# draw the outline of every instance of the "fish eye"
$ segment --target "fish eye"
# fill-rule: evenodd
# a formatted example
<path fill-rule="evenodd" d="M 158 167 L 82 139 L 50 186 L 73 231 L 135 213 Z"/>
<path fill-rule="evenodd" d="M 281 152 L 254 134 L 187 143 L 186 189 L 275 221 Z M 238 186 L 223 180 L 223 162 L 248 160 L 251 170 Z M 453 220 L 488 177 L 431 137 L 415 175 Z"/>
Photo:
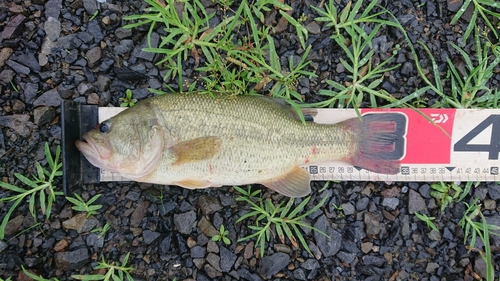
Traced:
<path fill-rule="evenodd" d="M 105 133 L 109 131 L 109 125 L 107 123 L 103 122 L 104 123 L 101 123 L 99 127 L 99 131 L 102 133 Z"/>

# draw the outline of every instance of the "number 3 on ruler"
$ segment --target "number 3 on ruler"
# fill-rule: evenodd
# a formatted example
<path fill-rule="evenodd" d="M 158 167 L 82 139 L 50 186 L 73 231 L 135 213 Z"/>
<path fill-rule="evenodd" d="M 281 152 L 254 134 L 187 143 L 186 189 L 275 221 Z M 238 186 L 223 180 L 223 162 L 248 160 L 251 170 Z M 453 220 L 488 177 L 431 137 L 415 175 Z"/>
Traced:
<path fill-rule="evenodd" d="M 499 160 L 500 144 L 500 115 L 491 115 L 473 129 L 458 141 L 454 144 L 454 151 L 461 151 L 484 152 L 489 152 L 489 160 Z M 489 144 L 469 144 L 470 141 L 490 126 L 492 124 L 492 129 L 491 136 Z"/>

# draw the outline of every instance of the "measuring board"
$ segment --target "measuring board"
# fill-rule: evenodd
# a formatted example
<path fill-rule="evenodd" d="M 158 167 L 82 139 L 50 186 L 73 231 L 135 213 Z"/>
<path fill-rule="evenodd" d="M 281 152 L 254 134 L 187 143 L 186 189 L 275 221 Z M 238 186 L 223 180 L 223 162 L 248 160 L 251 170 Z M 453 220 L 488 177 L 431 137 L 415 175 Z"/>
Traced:
<path fill-rule="evenodd" d="M 418 112 L 412 109 L 360 109 L 361 115 L 372 114 L 384 114 L 389 115 L 398 114 L 398 128 L 397 132 L 398 136 L 394 144 L 398 149 L 391 153 L 390 158 L 401 161 L 401 168 L 399 173 L 392 175 L 380 174 L 361 169 L 339 161 L 330 161 L 301 166 L 309 172 L 312 180 L 380 181 L 499 181 L 500 127 L 500 110 L 492 109 L 422 109 Z M 330 124 L 357 117 L 356 112 L 352 109 L 314 109 L 313 120 L 317 123 Z M 94 124 L 87 124 L 91 127 L 119 113 L 126 108 L 95 107 L 92 112 L 97 111 L 97 116 L 90 116 L 90 120 L 95 119 Z M 98 182 L 121 181 L 129 181 L 111 172 L 92 167 L 86 167 L 97 169 L 98 175 L 92 175 L 93 180 L 82 179 L 81 183 L 89 183 Z M 72 142 L 65 145 L 63 140 L 63 151 L 71 150 Z M 81 122 L 89 122 L 86 117 L 81 116 Z M 70 115 L 63 107 L 63 114 Z M 83 163 L 81 172 L 86 173 Z M 63 125 L 64 138 L 67 136 Z M 67 117 L 63 116 L 63 120 L 67 121 Z M 81 129 L 80 135 L 86 131 Z M 307 109 L 306 114 L 311 110 Z"/>

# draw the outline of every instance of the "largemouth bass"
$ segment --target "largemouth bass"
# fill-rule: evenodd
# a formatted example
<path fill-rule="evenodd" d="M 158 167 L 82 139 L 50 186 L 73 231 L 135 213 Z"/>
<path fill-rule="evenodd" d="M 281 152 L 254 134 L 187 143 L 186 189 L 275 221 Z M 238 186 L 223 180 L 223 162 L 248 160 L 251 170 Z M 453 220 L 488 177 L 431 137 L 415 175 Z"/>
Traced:
<path fill-rule="evenodd" d="M 298 165 L 332 160 L 340 160 L 377 173 L 395 174 L 399 172 L 400 160 L 386 159 L 396 137 L 392 124 L 377 119 L 376 114 L 364 121 L 354 118 L 332 125 L 318 124 L 311 122 L 302 123 L 288 106 L 264 96 L 230 96 L 217 94 L 215 97 L 195 93 L 191 94 L 170 94 L 153 97 L 139 102 L 134 106 L 101 123 L 83 136 L 84 141 L 77 141 L 76 146 L 93 165 L 119 174 L 133 181 L 163 184 L 170 184 L 192 189 L 258 183 L 289 197 L 300 197 L 310 193 L 310 175 Z"/>

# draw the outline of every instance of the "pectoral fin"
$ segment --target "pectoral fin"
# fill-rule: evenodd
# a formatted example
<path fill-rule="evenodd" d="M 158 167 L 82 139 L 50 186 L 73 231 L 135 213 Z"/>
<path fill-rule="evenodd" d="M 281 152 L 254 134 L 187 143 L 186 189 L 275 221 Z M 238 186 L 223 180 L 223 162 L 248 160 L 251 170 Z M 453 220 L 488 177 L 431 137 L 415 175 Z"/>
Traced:
<path fill-rule="evenodd" d="M 209 159 L 213 157 L 220 150 L 222 141 L 219 137 L 207 136 L 181 142 L 169 148 L 176 158 L 173 164 L 176 165 L 199 161 Z"/>
<path fill-rule="evenodd" d="M 297 197 L 302 197 L 308 195 L 310 192 L 310 177 L 308 173 L 300 167 L 296 166 L 291 170 L 278 178 L 266 182 L 260 183 L 263 185 L 279 193 L 292 198 Z"/>
<path fill-rule="evenodd" d="M 211 186 L 211 184 L 209 181 L 197 180 L 180 180 L 182 181 L 175 182 L 172 184 L 177 185 L 186 188 L 191 189 L 195 189 L 206 188 Z"/>

